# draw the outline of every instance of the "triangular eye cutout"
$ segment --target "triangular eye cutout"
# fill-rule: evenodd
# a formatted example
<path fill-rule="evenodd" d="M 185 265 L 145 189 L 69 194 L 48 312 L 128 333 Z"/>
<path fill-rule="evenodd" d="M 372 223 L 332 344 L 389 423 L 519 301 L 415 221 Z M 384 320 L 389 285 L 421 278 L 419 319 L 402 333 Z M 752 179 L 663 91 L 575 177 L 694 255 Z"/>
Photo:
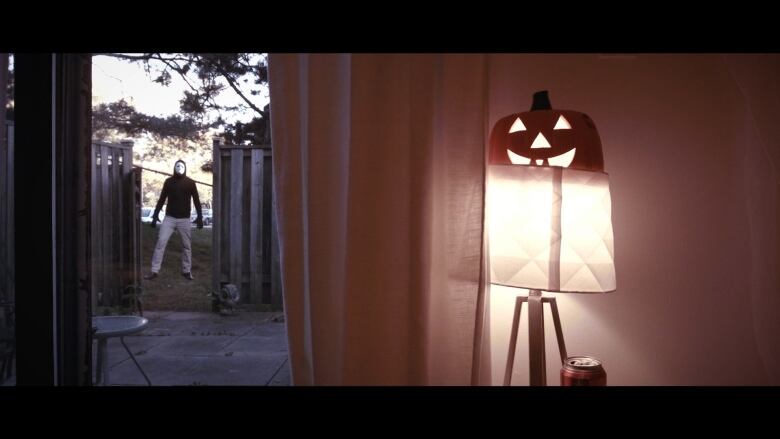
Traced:
<path fill-rule="evenodd" d="M 561 115 L 558 120 L 554 128 L 554 130 L 565 129 L 571 129 L 571 127 L 568 121 Z"/>
<path fill-rule="evenodd" d="M 521 119 L 518 117 L 511 127 L 509 131 L 509 133 L 511 133 L 519 131 L 526 131 L 526 128 Z"/>

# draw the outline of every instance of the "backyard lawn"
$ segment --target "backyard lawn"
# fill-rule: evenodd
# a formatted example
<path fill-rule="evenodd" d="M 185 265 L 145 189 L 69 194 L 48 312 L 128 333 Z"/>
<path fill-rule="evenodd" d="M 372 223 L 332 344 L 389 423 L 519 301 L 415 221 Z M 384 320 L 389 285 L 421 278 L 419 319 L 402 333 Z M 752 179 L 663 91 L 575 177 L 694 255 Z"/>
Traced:
<path fill-rule="evenodd" d="M 192 274 L 195 280 L 187 280 L 181 274 L 181 256 L 182 250 L 181 239 L 178 233 L 174 232 L 167 245 L 161 269 L 157 278 L 153 280 L 141 280 L 143 287 L 143 310 L 162 311 L 211 311 L 211 299 L 208 295 L 211 290 L 212 268 L 212 228 L 197 229 L 193 224 L 192 233 Z M 142 274 L 150 273 L 150 265 L 159 230 L 159 225 L 154 229 L 148 224 L 142 224 Z M 271 306 L 266 304 L 244 304 L 238 306 L 239 310 L 264 312 L 271 311 Z"/>
<path fill-rule="evenodd" d="M 142 302 L 144 311 L 171 311 L 212 312 L 212 300 L 210 296 L 212 273 L 212 229 L 208 227 L 199 230 L 193 225 L 191 237 L 192 253 L 192 274 L 195 280 L 188 280 L 181 275 L 181 259 L 182 249 L 181 238 L 177 232 L 173 233 L 166 248 L 162 266 L 157 278 L 153 280 L 140 279 L 143 287 Z M 158 237 L 159 226 L 153 229 L 149 224 L 141 224 L 142 276 L 150 273 L 150 263 Z M 236 307 L 241 311 L 249 311 L 268 312 L 272 310 L 270 304 L 253 304 L 241 303 Z M 124 314 L 131 311 L 123 308 L 107 307 L 98 307 L 94 315 Z"/>
<path fill-rule="evenodd" d="M 157 278 L 153 280 L 142 280 L 144 310 L 199 311 L 211 311 L 211 299 L 207 296 L 211 289 L 212 270 L 211 266 L 212 240 L 212 228 L 197 229 L 193 224 L 192 233 L 192 274 L 195 280 L 187 280 L 181 274 L 181 262 L 182 248 L 181 239 L 178 232 L 174 232 L 167 245 L 161 269 Z M 142 271 L 144 275 L 150 273 L 150 264 L 157 238 L 160 225 L 153 229 L 149 224 L 142 224 Z"/>

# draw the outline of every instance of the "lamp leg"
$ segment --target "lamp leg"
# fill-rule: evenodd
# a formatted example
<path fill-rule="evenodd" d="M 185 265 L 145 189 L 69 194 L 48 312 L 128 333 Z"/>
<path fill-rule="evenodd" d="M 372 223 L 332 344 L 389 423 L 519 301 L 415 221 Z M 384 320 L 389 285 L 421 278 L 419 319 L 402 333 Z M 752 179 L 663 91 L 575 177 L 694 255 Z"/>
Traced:
<path fill-rule="evenodd" d="M 549 301 L 551 308 L 558 344 L 559 352 L 561 359 L 562 366 L 567 357 L 567 354 L 563 335 L 562 330 L 561 323 L 558 311 L 556 299 L 553 296 Z"/>
<path fill-rule="evenodd" d="M 528 299 L 518 296 L 516 299 L 512 328 L 510 339 L 504 382 L 504 386 L 510 386 L 516 348 L 519 325 L 520 317 L 523 303 Z"/>
<path fill-rule="evenodd" d="M 544 327 L 543 302 L 540 290 L 530 290 L 528 298 L 529 312 L 529 364 L 530 386 L 542 386 L 546 385 L 545 348 L 544 341 Z"/>

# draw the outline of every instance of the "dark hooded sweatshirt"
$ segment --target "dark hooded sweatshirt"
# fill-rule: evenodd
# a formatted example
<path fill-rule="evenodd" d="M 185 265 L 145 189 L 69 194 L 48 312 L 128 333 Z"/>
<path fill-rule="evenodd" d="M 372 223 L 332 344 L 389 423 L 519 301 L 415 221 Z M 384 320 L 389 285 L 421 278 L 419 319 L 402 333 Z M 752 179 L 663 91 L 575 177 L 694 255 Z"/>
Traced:
<path fill-rule="evenodd" d="M 180 175 L 176 173 L 174 168 L 174 176 L 170 177 L 165 180 L 161 194 L 154 213 L 154 218 L 157 218 L 167 197 L 168 202 L 166 212 L 166 216 L 170 216 L 174 218 L 190 218 L 191 208 L 190 198 L 192 198 L 198 217 L 202 217 L 201 206 L 195 182 L 190 178 L 186 176 L 186 164 L 181 160 L 176 161 L 185 165 L 185 169 L 184 173 Z"/>

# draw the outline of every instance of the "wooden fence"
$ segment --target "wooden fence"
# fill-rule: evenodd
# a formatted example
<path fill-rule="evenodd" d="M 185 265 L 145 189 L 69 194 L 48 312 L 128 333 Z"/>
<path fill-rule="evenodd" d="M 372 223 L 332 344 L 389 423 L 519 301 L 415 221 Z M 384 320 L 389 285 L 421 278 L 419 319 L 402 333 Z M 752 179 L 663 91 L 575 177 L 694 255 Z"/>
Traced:
<path fill-rule="evenodd" d="M 15 297 L 15 282 L 14 247 L 15 243 L 14 222 L 14 123 L 10 121 L 5 121 L 5 139 L 0 129 L 0 303 L 14 302 Z"/>
<path fill-rule="evenodd" d="M 133 142 L 127 141 L 118 145 L 98 142 L 92 142 L 91 166 L 92 248 L 92 301 L 93 311 L 98 306 L 119 306 L 122 301 L 122 295 L 128 293 L 126 287 L 139 285 L 140 277 L 140 251 L 141 169 L 133 169 Z"/>
<path fill-rule="evenodd" d="M 241 289 L 242 303 L 269 304 L 275 311 L 282 308 L 281 289 L 279 283 L 279 262 L 272 194 L 272 157 L 270 145 L 224 145 L 216 138 L 213 147 L 213 173 L 214 177 L 213 202 L 213 288 L 218 291 L 224 284 L 233 283 Z"/>
<path fill-rule="evenodd" d="M 213 157 L 213 288 L 218 291 L 226 282 L 240 286 L 243 303 L 267 304 L 277 311 L 282 308 L 278 247 L 272 195 L 272 157 L 270 145 L 223 145 L 215 139 Z M 100 306 L 119 306 L 128 286 L 139 286 L 141 277 L 140 215 L 142 202 L 141 193 L 141 169 L 133 167 L 132 142 L 117 144 L 93 142 L 91 156 L 91 256 L 92 310 Z M 0 285 L 3 289 L 0 300 L 13 300 L 13 253 L 14 249 L 13 218 L 13 123 L 8 123 L 7 141 L 0 155 L 0 236 L 3 242 L 0 251 Z"/>

